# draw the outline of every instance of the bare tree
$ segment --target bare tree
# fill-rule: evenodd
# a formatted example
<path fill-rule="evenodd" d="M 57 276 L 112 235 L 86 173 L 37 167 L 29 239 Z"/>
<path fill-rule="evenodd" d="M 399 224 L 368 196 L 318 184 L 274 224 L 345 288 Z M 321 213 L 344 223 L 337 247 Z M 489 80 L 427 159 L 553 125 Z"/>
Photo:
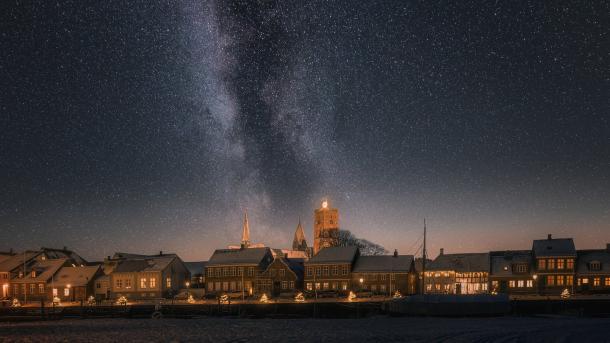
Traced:
<path fill-rule="evenodd" d="M 378 244 L 369 241 L 365 239 L 358 238 L 348 230 L 339 230 L 338 237 L 338 246 L 355 246 L 359 248 L 361 255 L 381 255 L 388 254 L 388 251 L 382 246 Z"/>

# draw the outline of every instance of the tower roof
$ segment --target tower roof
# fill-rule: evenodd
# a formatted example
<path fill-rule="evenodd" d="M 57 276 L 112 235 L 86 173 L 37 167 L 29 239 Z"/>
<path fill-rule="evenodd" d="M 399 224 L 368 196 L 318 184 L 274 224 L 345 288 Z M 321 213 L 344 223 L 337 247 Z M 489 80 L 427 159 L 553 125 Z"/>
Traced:
<path fill-rule="evenodd" d="M 299 248 L 303 248 L 307 246 L 304 232 L 300 219 L 294 235 L 293 244 L 293 248 L 294 250 L 298 250 Z"/>
<path fill-rule="evenodd" d="M 242 236 L 241 245 L 245 247 L 249 246 L 250 240 L 250 234 L 248 218 L 247 213 L 247 209 L 244 214 L 244 219 L 243 223 Z"/>

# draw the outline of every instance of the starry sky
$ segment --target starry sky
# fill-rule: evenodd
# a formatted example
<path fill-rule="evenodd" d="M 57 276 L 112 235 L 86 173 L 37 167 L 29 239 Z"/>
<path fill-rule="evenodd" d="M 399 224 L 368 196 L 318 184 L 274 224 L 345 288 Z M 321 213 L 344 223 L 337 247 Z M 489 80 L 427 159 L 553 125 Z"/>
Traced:
<path fill-rule="evenodd" d="M 578 248 L 597 248 L 610 241 L 610 35 L 608 2 L 594 1 L 566 4 L 555 1 L 480 1 L 285 1 L 263 0 L 217 1 L 133 1 L 80 1 L 2 2 L 0 21 L 0 250 L 67 246 L 89 259 L 100 259 L 118 250 L 137 253 L 176 252 L 186 260 L 206 260 L 215 249 L 240 242 L 242 211 L 248 209 L 252 242 L 288 248 L 300 217 L 312 246 L 313 211 L 325 196 L 340 210 L 341 228 L 401 253 L 419 253 L 424 217 L 427 221 L 429 256 L 434 257 L 442 246 L 447 253 L 530 248 L 534 238 L 574 236 Z"/>

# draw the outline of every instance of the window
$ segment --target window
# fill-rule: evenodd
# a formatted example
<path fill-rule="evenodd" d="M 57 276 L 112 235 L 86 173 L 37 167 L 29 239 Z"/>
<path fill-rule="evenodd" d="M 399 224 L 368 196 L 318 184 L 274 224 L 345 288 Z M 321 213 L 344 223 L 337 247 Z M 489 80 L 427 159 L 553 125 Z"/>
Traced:
<path fill-rule="evenodd" d="M 307 267 L 307 276 L 313 276 L 313 267 Z"/>
<path fill-rule="evenodd" d="M 147 285 L 147 279 L 145 278 L 141 278 L 140 281 L 140 288 L 145 289 Z"/>
<path fill-rule="evenodd" d="M 171 288 L 172 286 L 172 282 L 171 277 L 167 277 L 166 280 L 166 286 L 167 288 Z"/>
<path fill-rule="evenodd" d="M 380 280 L 383 281 L 387 280 L 386 279 L 386 274 L 381 274 L 380 276 Z"/>
<path fill-rule="evenodd" d="M 232 267 L 230 270 L 230 276 L 235 276 L 236 274 L 236 267 Z"/>
<path fill-rule="evenodd" d="M 349 266 L 347 265 L 343 265 L 342 268 L 342 275 L 344 276 L 348 275 L 349 270 Z"/>
<path fill-rule="evenodd" d="M 557 269 L 564 269 L 565 265 L 564 262 L 566 261 L 563 259 L 558 259 L 557 262 Z"/>
<path fill-rule="evenodd" d="M 309 291 L 312 291 L 313 289 L 311 281 L 310 283 L 309 281 L 306 285 L 306 289 Z"/>
<path fill-rule="evenodd" d="M 538 260 L 538 269 L 541 270 L 545 270 L 546 268 L 546 260 L 542 259 Z"/>
<path fill-rule="evenodd" d="M 530 288 L 533 287 L 533 280 L 527 280 L 526 283 L 526 287 Z"/>
<path fill-rule="evenodd" d="M 242 276 L 244 271 L 244 268 L 243 267 L 239 267 L 237 270 L 237 276 Z"/>
<path fill-rule="evenodd" d="M 589 283 L 589 279 L 587 278 L 583 278 L 582 280 L 582 284 L 588 284 Z"/>
<path fill-rule="evenodd" d="M 564 285 L 564 276 L 560 275 L 559 274 L 556 278 L 556 282 L 557 286 L 560 286 Z"/>
<path fill-rule="evenodd" d="M 383 284 L 381 285 L 380 286 L 380 291 L 382 292 L 386 292 L 386 286 L 387 285 Z"/>
<path fill-rule="evenodd" d="M 289 284 L 290 289 L 294 289 L 295 287 L 294 281 L 290 281 Z"/>
<path fill-rule="evenodd" d="M 337 265 L 333 265 L 332 268 L 332 275 L 338 275 L 338 267 Z"/>
<path fill-rule="evenodd" d="M 396 275 L 394 274 L 390 274 L 390 278 L 393 282 L 396 278 Z"/>
<path fill-rule="evenodd" d="M 567 259 L 566 262 L 566 268 L 569 269 L 574 269 L 574 260 L 572 259 Z"/>
<path fill-rule="evenodd" d="M 591 261 L 589 264 L 589 269 L 592 270 L 597 271 L 601 269 L 601 263 L 598 261 Z"/>
<path fill-rule="evenodd" d="M 527 272 L 527 268 L 528 269 L 526 264 L 518 264 L 516 267 L 516 271 L 520 273 L 524 273 Z"/>
<path fill-rule="evenodd" d="M 223 276 L 229 276 L 229 268 L 225 267 L 224 269 L 223 267 Z"/>
<path fill-rule="evenodd" d="M 323 266 L 323 274 L 324 276 L 328 276 L 329 274 L 329 266 Z"/>
<path fill-rule="evenodd" d="M 606 286 L 610 286 L 610 277 L 605 277 L 604 285 Z"/>
<path fill-rule="evenodd" d="M 317 282 L 315 284 L 315 289 L 318 290 L 320 289 L 320 284 L 321 283 Z"/>
<path fill-rule="evenodd" d="M 44 284 L 39 284 L 39 293 L 42 294 L 45 292 L 45 288 Z"/>
<path fill-rule="evenodd" d="M 316 266 L 316 274 L 317 276 L 321 276 L 321 268 L 320 266 Z"/>
<path fill-rule="evenodd" d="M 35 290 L 35 286 L 37 285 L 34 284 L 30 284 L 30 294 L 34 294 Z"/>
<path fill-rule="evenodd" d="M 288 282 L 286 281 L 282 281 L 282 285 L 281 283 L 282 289 L 287 289 L 288 287 Z"/>
<path fill-rule="evenodd" d="M 517 287 L 522 288 L 524 287 L 525 283 L 525 281 L 523 280 L 518 280 L 517 285 Z"/>
<path fill-rule="evenodd" d="M 549 259 L 547 262 L 547 268 L 550 269 L 550 270 L 555 269 L 555 260 L 553 259 Z"/>
<path fill-rule="evenodd" d="M 64 288 L 64 296 L 69 296 L 70 294 L 70 288 L 66 288 L 68 287 Z"/>
<path fill-rule="evenodd" d="M 510 280 L 509 282 L 509 286 L 510 288 L 514 288 L 515 286 L 515 280 Z"/>
<path fill-rule="evenodd" d="M 252 267 L 248 268 L 248 276 L 252 277 L 253 275 L 254 277 L 254 269 L 255 268 Z"/>
<path fill-rule="evenodd" d="M 130 289 L 131 287 L 131 279 L 126 279 L 125 282 L 125 288 Z"/>
<path fill-rule="evenodd" d="M 347 281 L 346 283 L 345 281 L 341 283 L 341 289 L 343 290 L 347 290 Z"/>
<path fill-rule="evenodd" d="M 57 288 L 53 288 L 52 290 L 52 294 L 55 298 L 58 294 L 58 290 Z"/>
<path fill-rule="evenodd" d="M 97 282 L 96 284 L 96 288 L 99 289 L 101 289 L 101 282 Z"/>
<path fill-rule="evenodd" d="M 571 275 L 567 275 L 566 278 L 566 285 L 571 286 L 573 285 L 573 276 Z"/>
<path fill-rule="evenodd" d="M 548 275 L 546 279 L 546 284 L 549 286 L 554 286 L 555 282 L 555 280 L 554 276 L 550 275 Z"/>
<path fill-rule="evenodd" d="M 122 279 L 116 279 L 115 282 L 116 288 L 122 288 Z"/>
<path fill-rule="evenodd" d="M 593 286 L 600 286 L 601 282 L 600 281 L 600 277 L 595 277 L 593 281 Z"/>
<path fill-rule="evenodd" d="M 324 290 L 328 290 L 329 288 L 329 284 L 328 282 L 324 282 L 323 284 L 323 288 Z"/>
<path fill-rule="evenodd" d="M 285 277 L 285 271 L 284 269 L 280 269 L 279 272 L 279 276 L 281 277 Z"/>
<path fill-rule="evenodd" d="M 156 278 L 153 277 L 152 279 L 151 277 L 149 282 L 150 288 L 155 288 L 156 286 Z"/>

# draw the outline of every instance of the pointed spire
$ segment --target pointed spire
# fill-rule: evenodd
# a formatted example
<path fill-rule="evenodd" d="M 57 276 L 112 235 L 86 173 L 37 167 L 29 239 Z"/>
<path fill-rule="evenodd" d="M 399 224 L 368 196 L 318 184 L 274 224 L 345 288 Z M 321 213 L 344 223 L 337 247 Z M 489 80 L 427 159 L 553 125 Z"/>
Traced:
<path fill-rule="evenodd" d="M 300 218 L 299 217 L 299 222 L 294 235 L 293 246 L 293 250 L 303 250 L 307 248 L 307 245 L 303 228 L 301 222 Z"/>
<path fill-rule="evenodd" d="M 247 248 L 250 244 L 250 232 L 248 219 L 247 210 L 245 210 L 244 215 L 244 217 L 242 235 L 241 247 L 243 248 Z"/>

